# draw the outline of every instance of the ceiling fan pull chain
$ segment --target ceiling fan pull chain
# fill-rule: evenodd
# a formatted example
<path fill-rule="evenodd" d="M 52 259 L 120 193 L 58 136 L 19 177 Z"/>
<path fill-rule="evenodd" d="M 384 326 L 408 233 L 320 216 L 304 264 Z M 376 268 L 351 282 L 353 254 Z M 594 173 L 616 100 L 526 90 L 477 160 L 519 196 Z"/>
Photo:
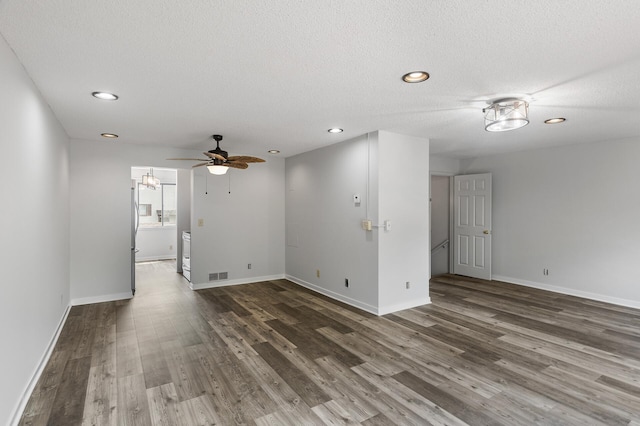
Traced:
<path fill-rule="evenodd" d="M 208 173 L 205 173 L 205 195 L 209 194 L 208 193 Z"/>
<path fill-rule="evenodd" d="M 228 183 L 229 187 L 228 189 L 228 193 L 231 194 L 231 177 L 230 179 L 231 173 L 228 173 L 229 178 Z"/>

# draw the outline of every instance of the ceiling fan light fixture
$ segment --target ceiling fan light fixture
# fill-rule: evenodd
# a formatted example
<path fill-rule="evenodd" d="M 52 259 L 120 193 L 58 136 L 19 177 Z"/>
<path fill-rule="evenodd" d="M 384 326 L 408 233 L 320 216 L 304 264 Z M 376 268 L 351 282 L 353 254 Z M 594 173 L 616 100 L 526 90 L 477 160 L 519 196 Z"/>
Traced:
<path fill-rule="evenodd" d="M 425 81 L 430 77 L 429 73 L 428 73 L 424 71 L 413 71 L 403 75 L 402 80 L 407 83 L 417 83 Z"/>
<path fill-rule="evenodd" d="M 113 93 L 96 91 L 97 92 L 92 92 L 92 96 L 102 100 L 117 100 L 119 97 Z"/>
<path fill-rule="evenodd" d="M 211 174 L 218 175 L 222 175 L 226 174 L 229 168 L 229 167 L 221 165 L 208 165 L 207 168 Z"/>
<path fill-rule="evenodd" d="M 508 98 L 493 101 L 489 107 L 482 109 L 485 116 L 485 130 L 491 132 L 500 132 L 514 130 L 525 126 L 529 123 L 528 114 L 528 103 L 523 100 Z"/>

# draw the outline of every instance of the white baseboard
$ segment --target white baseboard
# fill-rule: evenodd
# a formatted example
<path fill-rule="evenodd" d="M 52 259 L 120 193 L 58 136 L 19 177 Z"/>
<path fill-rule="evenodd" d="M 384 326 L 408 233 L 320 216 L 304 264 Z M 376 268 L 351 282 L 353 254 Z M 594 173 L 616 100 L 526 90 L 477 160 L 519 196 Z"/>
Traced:
<path fill-rule="evenodd" d="M 71 305 L 74 306 L 98 303 L 108 302 L 120 300 L 131 299 L 133 296 L 131 291 L 128 292 L 113 294 L 91 297 L 72 299 L 71 301 Z"/>
<path fill-rule="evenodd" d="M 136 257 L 135 261 L 136 263 L 154 261 L 172 260 L 176 260 L 176 255 L 174 254 L 168 254 L 170 255 L 160 256 L 154 256 L 140 257 Z"/>
<path fill-rule="evenodd" d="M 71 306 L 72 305 L 68 305 L 65 310 L 53 335 L 31 378 L 18 403 L 11 417 L 9 425 L 13 426 L 17 426 L 36 385 L 42 374 L 50 358 L 68 316 Z"/>
<path fill-rule="evenodd" d="M 297 278 L 287 274 L 285 278 L 299 285 L 331 298 L 363 310 L 370 313 L 377 315 L 381 315 L 377 307 L 373 306 L 328 290 L 316 285 Z"/>
<path fill-rule="evenodd" d="M 412 300 L 409 302 L 398 304 L 386 306 L 382 306 L 377 310 L 379 311 L 378 315 L 384 315 L 396 312 L 403 310 L 409 309 L 424 305 L 431 304 L 431 300 L 429 296 L 424 298 L 420 298 Z"/>
<path fill-rule="evenodd" d="M 199 290 L 203 289 L 221 287 L 253 283 L 272 280 L 282 279 L 286 278 L 284 274 L 280 274 L 276 275 L 252 277 L 230 280 L 224 280 L 202 283 L 190 283 L 189 286 L 192 290 Z"/>
<path fill-rule="evenodd" d="M 491 277 L 494 280 L 501 281 L 524 286 L 553 292 L 573 296 L 624 306 L 633 308 L 640 309 L 640 302 L 632 300 L 613 297 L 595 293 L 587 292 L 570 288 L 552 285 L 503 276 L 495 275 Z"/>

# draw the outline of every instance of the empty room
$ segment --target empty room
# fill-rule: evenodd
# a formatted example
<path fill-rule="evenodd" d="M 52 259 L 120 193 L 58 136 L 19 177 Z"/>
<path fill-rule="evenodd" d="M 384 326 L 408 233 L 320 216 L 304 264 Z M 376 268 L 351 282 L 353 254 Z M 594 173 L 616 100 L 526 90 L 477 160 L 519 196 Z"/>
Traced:
<path fill-rule="evenodd" d="M 631 0 L 514 2 L 412 1 L 128 2 L 0 0 L 0 111 L 4 222 L 2 266 L 0 424 L 15 425 L 429 425 L 640 425 L 640 233 L 636 225 L 640 204 L 637 164 L 640 159 L 640 3 Z"/>

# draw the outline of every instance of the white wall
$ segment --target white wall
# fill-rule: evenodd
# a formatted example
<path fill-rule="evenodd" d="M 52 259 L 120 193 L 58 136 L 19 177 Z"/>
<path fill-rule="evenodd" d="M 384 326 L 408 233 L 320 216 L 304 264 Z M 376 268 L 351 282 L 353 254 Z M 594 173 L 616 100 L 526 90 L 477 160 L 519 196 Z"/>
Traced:
<path fill-rule="evenodd" d="M 171 168 L 186 167 L 190 169 L 191 163 L 170 161 L 165 158 L 199 156 L 201 152 L 167 148 L 120 144 L 116 141 L 106 140 L 102 141 L 72 140 L 70 146 L 71 264 L 71 297 L 74 304 L 89 303 L 131 297 L 130 284 L 130 226 L 131 204 L 130 199 L 131 167 L 142 165 Z M 176 234 L 182 230 L 173 228 Z"/>
<path fill-rule="evenodd" d="M 131 297 L 130 284 L 130 168 L 135 165 L 145 164 L 155 167 L 180 167 L 183 163 L 165 160 L 172 157 L 199 157 L 202 153 L 169 148 L 123 145 L 112 141 L 96 142 L 81 140 L 71 140 L 71 292 L 74 303 L 90 303 L 102 300 L 113 300 Z M 205 168 L 196 169 L 191 217 L 204 218 L 205 227 L 199 228 L 192 226 L 192 282 L 197 289 L 199 284 L 208 284 L 208 273 L 223 267 L 231 279 L 242 279 L 246 282 L 263 277 L 284 276 L 284 160 L 269 156 L 266 163 L 252 165 L 245 171 L 231 171 L 232 194 L 228 194 L 228 178 L 209 175 L 208 186 L 209 195 L 205 196 Z M 246 263 L 252 263 L 253 268 L 248 271 Z M 183 162 L 190 168 L 192 162 Z M 175 230 L 181 235 L 182 227 Z"/>
<path fill-rule="evenodd" d="M 287 232 L 286 265 L 288 277 L 298 283 L 371 312 L 383 314 L 412 305 L 428 303 L 429 249 L 428 192 L 429 172 L 428 164 L 419 160 L 428 158 L 428 141 L 387 132 L 375 132 L 351 140 L 288 158 L 286 162 L 286 210 Z M 392 220 L 392 230 L 387 232 L 377 227 L 368 232 L 361 229 L 361 220 L 370 218 L 375 225 L 381 225 L 385 219 Z M 360 194 L 361 205 L 354 205 L 353 194 Z M 404 289 L 406 281 L 411 282 L 411 290 Z M 402 162 L 387 160 L 390 158 L 403 158 Z M 345 287 L 345 278 L 349 278 L 349 288 Z"/>
<path fill-rule="evenodd" d="M 266 163 L 252 164 L 245 170 L 229 170 L 226 175 L 216 176 L 209 173 L 205 167 L 194 169 L 193 178 L 191 245 L 191 285 L 194 289 L 259 281 L 284 277 L 284 159 L 269 155 Z M 209 273 L 228 272 L 228 280 L 209 281 Z M 200 218 L 204 226 L 197 226 Z"/>
<path fill-rule="evenodd" d="M 175 224 L 170 226 L 145 228 L 140 226 L 137 234 L 136 243 L 136 248 L 139 250 L 136 254 L 136 262 L 144 261 L 166 259 L 172 259 L 177 256 L 178 244 L 182 242 L 177 237 L 177 232 Z"/>
<path fill-rule="evenodd" d="M 640 138 L 631 140 L 575 145 L 478 158 L 470 162 L 464 173 L 489 172 L 493 174 L 493 267 L 494 278 L 632 306 L 640 308 L 640 273 L 637 266 L 640 258 L 639 233 L 636 226 L 640 204 L 640 193 L 638 189 L 638 160 L 640 156 Z M 548 277 L 542 274 L 543 267 L 550 270 Z"/>
<path fill-rule="evenodd" d="M 43 359 L 69 304 L 69 247 L 68 138 L 65 132 L 3 38 L 0 37 L 0 109 L 1 181 L 0 198 L 3 202 L 0 212 L 0 221 L 3 225 L 0 267 L 2 274 L 2 296 L 0 300 L 0 333 L 4 349 L 0 353 L 0 424 L 9 424 L 11 417 L 20 415 L 21 399 L 32 386 L 31 380 Z"/>
<path fill-rule="evenodd" d="M 464 161 L 452 158 L 443 157 L 437 156 L 429 156 L 429 169 L 432 174 L 447 175 L 454 175 L 458 174 L 461 169 L 461 165 Z"/>
<path fill-rule="evenodd" d="M 391 228 L 388 232 L 380 227 L 377 232 L 379 240 L 378 244 L 379 298 L 378 312 L 383 314 L 430 303 L 429 292 L 430 264 L 429 171 L 429 140 L 382 131 L 378 131 L 378 224 L 382 225 L 385 220 L 391 221 Z M 408 281 L 410 289 L 405 288 Z"/>
<path fill-rule="evenodd" d="M 377 261 L 378 241 L 373 232 L 366 232 L 361 227 L 361 221 L 367 217 L 367 202 L 371 219 L 377 212 L 377 181 L 374 175 L 369 198 L 367 192 L 369 144 L 365 136 L 295 156 L 286 159 L 286 220 L 287 224 L 286 271 L 288 277 L 294 281 L 371 312 L 377 312 L 378 301 L 377 284 L 378 280 Z M 353 194 L 360 194 L 361 205 L 354 205 Z M 375 163 L 370 172 L 377 175 Z M 349 279 L 349 288 L 345 287 L 345 278 Z M 315 273 L 320 270 L 320 277 Z"/>

